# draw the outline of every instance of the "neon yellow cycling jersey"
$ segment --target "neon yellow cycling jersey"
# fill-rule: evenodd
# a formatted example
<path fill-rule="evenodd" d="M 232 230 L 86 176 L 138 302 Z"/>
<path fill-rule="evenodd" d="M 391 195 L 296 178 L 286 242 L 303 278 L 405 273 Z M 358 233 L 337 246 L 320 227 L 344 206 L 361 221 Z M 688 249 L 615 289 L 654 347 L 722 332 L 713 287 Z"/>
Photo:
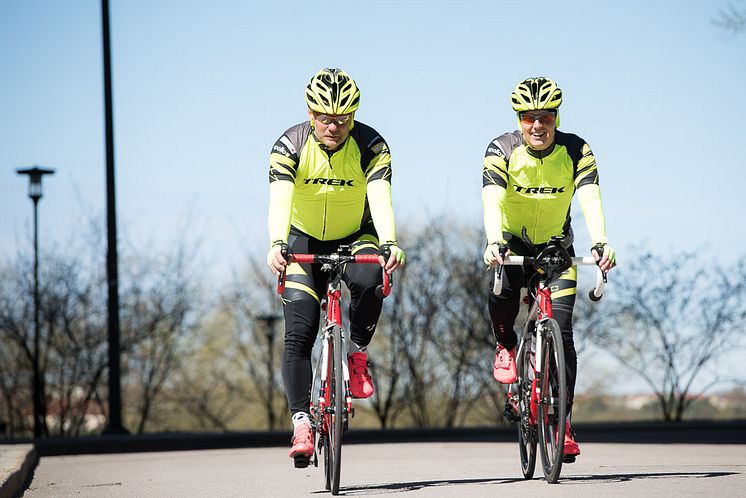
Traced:
<path fill-rule="evenodd" d="M 372 218 L 381 241 L 395 241 L 390 192 L 391 172 L 391 157 L 387 143 L 373 128 L 356 121 L 352 127 L 349 136 L 340 148 L 330 153 L 314 135 L 310 122 L 306 121 L 288 129 L 273 146 L 270 156 L 269 176 L 271 197 L 269 222 L 271 241 L 287 241 L 289 224 L 317 240 L 337 240 L 353 234 L 359 229 Z M 281 186 L 276 183 L 292 182 L 290 188 L 275 196 L 276 203 L 273 208 L 273 186 Z M 291 203 L 288 224 L 281 214 L 274 217 L 273 209 L 281 213 L 287 203 Z"/>
<path fill-rule="evenodd" d="M 483 200 L 485 211 L 485 226 L 489 244 L 503 239 L 502 232 L 509 232 L 520 237 L 522 228 L 526 227 L 529 238 L 535 243 L 545 243 L 553 236 L 565 236 L 570 226 L 570 211 L 573 194 L 577 190 L 591 238 L 594 243 L 606 241 L 604 218 L 601 207 L 595 158 L 588 144 L 577 135 L 556 131 L 554 143 L 547 150 L 539 151 L 530 148 L 525 144 L 521 131 L 516 131 L 502 135 L 491 142 L 486 151 L 483 167 Z"/>

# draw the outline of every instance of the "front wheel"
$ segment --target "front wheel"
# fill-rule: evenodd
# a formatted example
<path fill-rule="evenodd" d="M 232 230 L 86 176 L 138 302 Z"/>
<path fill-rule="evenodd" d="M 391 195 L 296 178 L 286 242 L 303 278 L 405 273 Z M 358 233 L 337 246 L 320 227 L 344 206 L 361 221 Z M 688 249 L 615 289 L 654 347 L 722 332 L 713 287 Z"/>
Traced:
<path fill-rule="evenodd" d="M 517 359 L 517 370 L 518 374 L 517 385 L 518 411 L 520 418 L 518 426 L 518 435 L 521 465 L 521 469 L 525 479 L 532 479 L 535 469 L 537 440 L 535 422 L 531 420 L 530 411 L 530 405 L 533 375 L 533 359 L 532 336 L 526 334 L 519 348 Z"/>
<path fill-rule="evenodd" d="M 342 368 L 342 357 L 343 353 L 341 336 L 342 332 L 336 325 L 332 331 L 332 343 L 329 349 L 330 357 L 328 362 L 327 385 L 327 394 L 328 404 L 324 417 L 327 430 L 327 436 L 324 453 L 327 489 L 335 496 L 339 493 L 341 462 L 341 447 L 343 430 L 344 410 L 345 399 L 344 394 L 344 377 Z"/>
<path fill-rule="evenodd" d="M 542 339 L 541 369 L 538 380 L 539 392 L 538 420 L 539 424 L 539 437 L 542 461 L 545 478 L 548 483 L 556 483 L 559 477 L 563 460 L 564 439 L 567 402 L 566 369 L 562 337 L 558 323 L 553 319 L 549 319 L 540 325 L 537 334 Z"/>

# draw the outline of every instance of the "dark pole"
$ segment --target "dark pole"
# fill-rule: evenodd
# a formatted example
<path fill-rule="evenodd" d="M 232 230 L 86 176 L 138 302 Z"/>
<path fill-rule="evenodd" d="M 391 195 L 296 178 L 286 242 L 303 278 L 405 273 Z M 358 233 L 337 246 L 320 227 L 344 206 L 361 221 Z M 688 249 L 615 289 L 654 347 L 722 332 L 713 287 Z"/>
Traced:
<path fill-rule="evenodd" d="M 275 329 L 274 324 L 280 318 L 273 315 L 262 315 L 257 318 L 264 323 L 265 329 L 265 336 L 268 348 L 267 357 L 267 407 L 268 425 L 270 430 L 274 429 L 276 422 L 274 410 L 275 388 L 273 380 L 275 371 L 274 360 L 274 349 Z"/>
<path fill-rule="evenodd" d="M 113 116 L 111 69 L 109 22 L 109 7 L 108 0 L 101 0 L 102 13 L 103 57 L 105 112 L 106 160 L 107 216 L 107 244 L 108 318 L 108 356 L 109 370 L 108 381 L 109 403 L 109 415 L 107 425 L 103 432 L 108 434 L 127 433 L 122 424 L 121 382 L 120 377 L 120 333 L 119 310 L 117 244 L 115 189 Z"/>
<path fill-rule="evenodd" d="M 34 308 L 34 322 L 33 367 L 33 430 L 35 440 L 47 434 L 46 425 L 46 411 L 42 396 L 42 389 L 40 369 L 40 327 L 39 312 L 40 306 L 38 270 L 39 266 L 38 231 L 38 202 L 42 196 L 42 177 L 46 174 L 53 174 L 55 170 L 45 169 L 35 166 L 31 168 L 17 170 L 18 174 L 29 175 L 29 196 L 33 202 L 33 228 L 34 232 L 33 245 L 34 259 L 33 270 L 34 290 L 33 294 Z"/>
<path fill-rule="evenodd" d="M 34 220 L 33 224 L 34 228 L 34 338 L 33 361 L 33 388 L 34 420 L 33 430 L 35 439 L 39 438 L 43 435 L 44 419 L 41 399 L 40 370 L 40 361 L 39 357 L 40 351 L 39 302 L 38 255 L 38 198 L 34 197 L 33 199 Z"/>

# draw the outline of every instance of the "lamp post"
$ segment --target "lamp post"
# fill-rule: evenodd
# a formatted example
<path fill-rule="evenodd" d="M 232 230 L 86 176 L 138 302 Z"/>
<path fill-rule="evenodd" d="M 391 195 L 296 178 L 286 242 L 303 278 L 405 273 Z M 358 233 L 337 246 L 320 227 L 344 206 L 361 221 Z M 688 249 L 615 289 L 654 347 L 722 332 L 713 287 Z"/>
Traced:
<path fill-rule="evenodd" d="M 119 296 L 116 214 L 113 112 L 111 61 L 109 10 L 109 0 L 101 0 L 104 88 L 105 137 L 106 149 L 106 189 L 107 211 L 107 272 L 108 294 L 108 363 L 109 367 L 108 382 L 108 392 L 109 414 L 107 424 L 102 434 L 128 434 L 122 422 L 121 380 L 120 361 L 121 350 L 120 343 Z"/>
<path fill-rule="evenodd" d="M 275 374 L 274 357 L 275 327 L 274 325 L 280 318 L 279 316 L 266 314 L 258 316 L 257 319 L 264 324 L 265 337 L 267 346 L 267 361 L 266 365 L 267 369 L 267 406 L 268 428 L 271 430 L 275 429 L 276 422 L 274 409 L 275 387 L 273 380 Z"/>
<path fill-rule="evenodd" d="M 33 414 L 34 422 L 33 426 L 34 438 L 40 438 L 45 430 L 45 415 L 41 395 L 41 384 L 39 358 L 40 349 L 39 340 L 39 303 L 38 264 L 38 202 L 42 196 L 42 176 L 54 174 L 54 170 L 35 167 L 24 169 L 18 169 L 17 174 L 29 176 L 29 188 L 28 195 L 33 200 L 34 214 L 34 289 L 34 336 L 33 359 Z"/>

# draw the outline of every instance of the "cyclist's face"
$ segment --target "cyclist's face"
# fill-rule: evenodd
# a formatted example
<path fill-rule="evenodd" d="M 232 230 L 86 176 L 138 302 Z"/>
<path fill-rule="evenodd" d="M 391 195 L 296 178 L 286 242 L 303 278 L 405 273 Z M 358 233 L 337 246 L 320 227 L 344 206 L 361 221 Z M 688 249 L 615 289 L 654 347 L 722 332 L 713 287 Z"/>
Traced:
<path fill-rule="evenodd" d="M 556 127 L 555 117 L 554 113 L 543 111 L 528 111 L 520 115 L 520 120 L 523 136 L 527 144 L 532 148 L 536 150 L 544 150 L 551 146 L 554 140 Z"/>
<path fill-rule="evenodd" d="M 349 135 L 352 120 L 351 116 L 344 124 L 338 124 L 337 120 L 343 116 L 331 115 L 324 115 L 315 113 L 309 109 L 309 117 L 313 122 L 315 136 L 330 150 L 336 150 L 342 145 Z M 326 125 L 321 121 L 327 121 Z"/>

